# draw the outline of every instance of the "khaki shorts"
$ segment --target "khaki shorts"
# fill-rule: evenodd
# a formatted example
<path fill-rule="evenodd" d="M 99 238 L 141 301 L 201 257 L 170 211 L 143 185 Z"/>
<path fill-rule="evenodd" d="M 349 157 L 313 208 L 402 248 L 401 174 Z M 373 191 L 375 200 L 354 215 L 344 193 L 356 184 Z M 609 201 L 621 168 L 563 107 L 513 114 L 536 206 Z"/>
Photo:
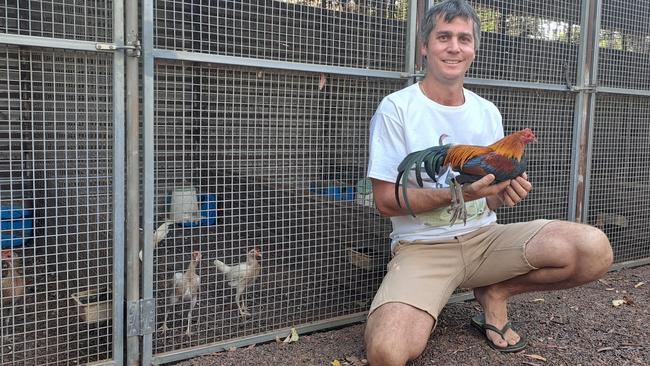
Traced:
<path fill-rule="evenodd" d="M 369 314 L 384 303 L 395 302 L 405 303 L 427 312 L 436 320 L 440 312 L 455 289 L 480 287 L 499 282 L 524 274 L 535 269 L 527 260 L 525 256 L 526 245 L 550 220 L 537 220 L 535 221 L 505 225 L 492 224 L 465 235 L 458 236 L 451 240 L 439 241 L 420 241 L 408 242 L 402 241 L 396 244 L 393 258 L 388 265 L 388 271 L 372 303 Z"/>

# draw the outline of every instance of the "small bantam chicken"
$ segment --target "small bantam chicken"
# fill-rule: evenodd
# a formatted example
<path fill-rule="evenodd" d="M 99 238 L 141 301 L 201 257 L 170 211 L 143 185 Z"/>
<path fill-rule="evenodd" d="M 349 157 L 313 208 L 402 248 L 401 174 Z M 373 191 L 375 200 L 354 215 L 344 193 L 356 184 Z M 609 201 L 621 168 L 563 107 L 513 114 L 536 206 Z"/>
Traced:
<path fill-rule="evenodd" d="M 2 269 L 0 272 L 0 292 L 2 301 L 1 302 L 4 314 L 4 309 L 8 309 L 9 314 L 6 316 L 2 313 L 4 325 L 8 325 L 13 317 L 14 306 L 22 302 L 25 291 L 25 281 L 23 276 L 20 272 L 22 266 L 19 264 L 20 258 L 11 250 L 6 249 L 1 251 Z"/>
<path fill-rule="evenodd" d="M 450 188 L 452 199 L 450 210 L 452 212 L 451 225 L 461 216 L 466 224 L 467 215 L 462 190 L 462 184 L 474 182 L 489 174 L 494 174 L 496 183 L 515 178 L 525 171 L 527 163 L 527 159 L 524 154 L 526 145 L 536 139 L 531 129 L 527 128 L 509 135 L 488 146 L 441 144 L 446 135 L 440 136 L 440 146 L 436 146 L 423 150 L 411 153 L 398 165 L 398 174 L 395 186 L 395 197 L 400 207 L 399 188 L 401 182 L 404 203 L 413 216 L 415 216 L 408 202 L 407 191 L 408 173 L 411 169 L 415 169 L 415 176 L 418 186 L 423 187 L 421 172 L 423 163 L 427 174 L 435 181 L 445 170 L 450 168 L 460 174 L 451 180 Z"/>
<path fill-rule="evenodd" d="M 175 273 L 168 286 L 167 292 L 168 300 L 168 305 L 171 304 L 172 310 L 176 303 L 190 301 L 190 308 L 187 315 L 187 329 L 185 334 L 189 336 L 191 335 L 191 317 L 192 311 L 198 300 L 198 295 L 200 284 L 200 276 L 196 273 L 196 269 L 201 259 L 201 253 L 198 251 L 193 251 L 192 256 L 187 271 L 183 273 Z M 168 331 L 167 321 L 169 312 L 166 308 L 164 324 L 159 330 L 164 331 Z"/>
<path fill-rule="evenodd" d="M 228 285 L 236 289 L 235 299 L 241 316 L 251 315 L 248 311 L 245 300 L 241 301 L 240 300 L 245 291 L 250 287 L 261 273 L 261 266 L 257 258 L 261 259 L 261 253 L 256 247 L 247 253 L 246 262 L 231 266 L 229 266 L 218 260 L 214 261 L 217 271 L 223 273 L 228 281 L 229 279 Z"/>

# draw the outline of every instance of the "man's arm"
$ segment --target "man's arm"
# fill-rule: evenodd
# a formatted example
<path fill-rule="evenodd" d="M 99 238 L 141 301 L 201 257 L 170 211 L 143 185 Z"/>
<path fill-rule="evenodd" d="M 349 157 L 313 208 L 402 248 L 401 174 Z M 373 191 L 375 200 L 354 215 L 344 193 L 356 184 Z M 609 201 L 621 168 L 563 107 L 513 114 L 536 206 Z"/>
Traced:
<path fill-rule="evenodd" d="M 389 217 L 396 216 L 402 216 L 411 214 L 404 203 L 401 188 L 400 189 L 399 196 L 401 208 L 395 200 L 395 183 L 381 180 L 372 178 L 373 194 L 376 206 L 381 215 Z M 421 213 L 450 205 L 451 201 L 451 194 L 449 188 L 424 188 L 408 187 L 408 194 L 409 202 L 414 213 Z M 511 181 L 505 181 L 497 184 L 491 185 L 495 178 L 491 173 L 478 181 L 463 187 L 463 194 L 466 202 L 485 197 L 496 197 L 500 195 L 511 185 Z"/>

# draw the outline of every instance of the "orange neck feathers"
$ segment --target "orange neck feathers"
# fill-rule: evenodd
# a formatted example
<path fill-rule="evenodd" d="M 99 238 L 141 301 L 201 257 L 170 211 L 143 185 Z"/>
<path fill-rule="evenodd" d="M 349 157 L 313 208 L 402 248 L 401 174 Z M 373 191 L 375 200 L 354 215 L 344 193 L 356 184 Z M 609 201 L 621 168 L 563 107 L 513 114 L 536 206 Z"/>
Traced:
<path fill-rule="evenodd" d="M 498 154 L 509 158 L 513 158 L 520 161 L 524 153 L 525 145 L 522 140 L 521 131 L 509 135 L 494 143 L 488 147 L 494 151 Z"/>

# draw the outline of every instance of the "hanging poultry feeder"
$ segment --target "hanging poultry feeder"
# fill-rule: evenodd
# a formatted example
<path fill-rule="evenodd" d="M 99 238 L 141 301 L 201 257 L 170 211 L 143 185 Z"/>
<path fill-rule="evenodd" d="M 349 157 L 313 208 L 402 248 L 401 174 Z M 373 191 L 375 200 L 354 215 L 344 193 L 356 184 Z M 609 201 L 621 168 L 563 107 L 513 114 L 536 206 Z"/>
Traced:
<path fill-rule="evenodd" d="M 112 308 L 111 293 L 100 293 L 98 294 L 96 290 L 89 290 L 87 291 L 79 292 L 71 295 L 72 300 L 77 303 L 81 320 L 88 324 L 95 324 L 109 320 L 112 316 Z"/>

